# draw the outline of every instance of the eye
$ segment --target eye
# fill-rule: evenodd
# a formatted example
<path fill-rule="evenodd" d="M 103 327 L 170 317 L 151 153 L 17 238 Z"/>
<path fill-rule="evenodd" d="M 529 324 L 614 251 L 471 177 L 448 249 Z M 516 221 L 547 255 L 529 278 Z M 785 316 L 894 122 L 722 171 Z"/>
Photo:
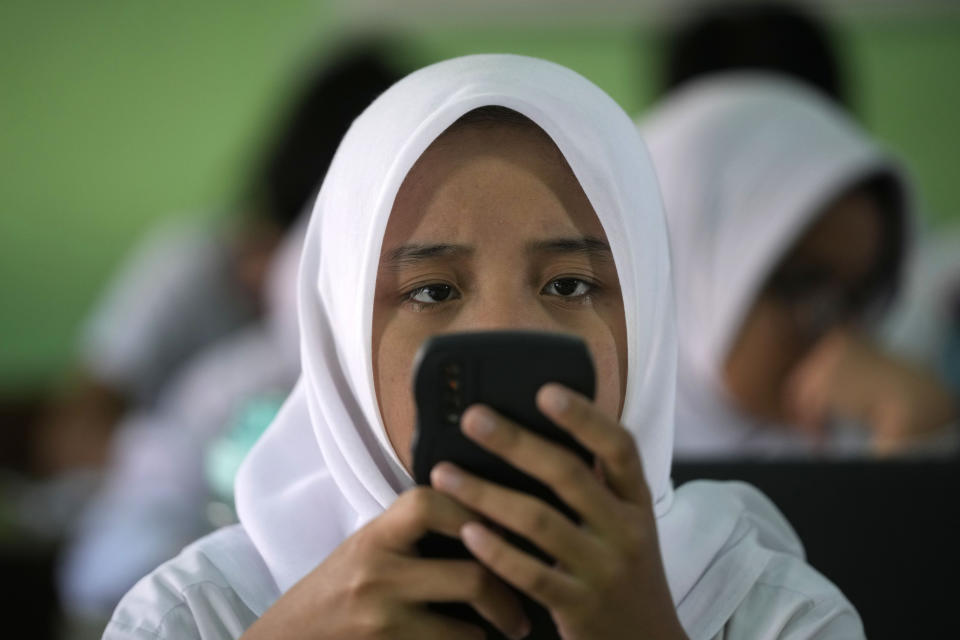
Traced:
<path fill-rule="evenodd" d="M 585 296 L 593 290 L 594 286 L 590 283 L 578 278 L 559 278 L 550 282 L 543 290 L 543 294 L 567 298 L 575 298 Z"/>
<path fill-rule="evenodd" d="M 454 290 L 452 286 L 445 284 L 431 284 L 416 288 L 411 291 L 405 296 L 407 300 L 422 305 L 427 305 L 441 303 L 451 299 L 454 294 Z"/>

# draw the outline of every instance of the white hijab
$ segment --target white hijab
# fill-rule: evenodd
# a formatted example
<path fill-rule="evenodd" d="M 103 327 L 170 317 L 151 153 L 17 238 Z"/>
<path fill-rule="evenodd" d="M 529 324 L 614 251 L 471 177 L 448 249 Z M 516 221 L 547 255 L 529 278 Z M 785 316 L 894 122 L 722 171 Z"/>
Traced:
<path fill-rule="evenodd" d="M 760 288 L 784 255 L 833 200 L 863 180 L 882 175 L 892 180 L 902 204 L 907 202 L 907 187 L 898 167 L 844 112 L 812 90 L 784 78 L 756 73 L 730 73 L 692 83 L 666 99 L 641 121 L 640 130 L 649 148 L 659 178 L 668 219 L 676 288 L 679 350 L 676 453 L 681 456 L 725 456 L 804 453 L 811 442 L 793 430 L 761 425 L 734 410 L 721 384 L 720 373 L 731 344 Z"/>
<path fill-rule="evenodd" d="M 511 55 L 482 55 L 449 60 L 415 72 L 384 93 L 356 120 L 342 142 L 321 189 L 307 233 L 299 276 L 302 378 L 278 417 L 249 455 L 237 478 L 236 491 L 239 518 L 283 593 L 305 575 L 357 528 L 386 509 L 413 482 L 389 443 L 378 408 L 373 383 L 371 332 L 375 280 L 384 230 L 398 189 L 414 162 L 443 131 L 465 113 L 481 106 L 500 105 L 523 113 L 548 133 L 566 158 L 603 225 L 615 259 L 625 303 L 629 370 L 622 421 L 639 442 L 648 483 L 655 498 L 664 559 L 674 600 L 679 603 L 697 586 L 703 594 L 744 595 L 765 560 L 765 553 L 746 554 L 735 571 L 704 582 L 704 572 L 732 536 L 751 497 L 706 497 L 681 491 L 674 497 L 669 477 L 673 430 L 676 345 L 666 228 L 654 171 L 635 126 L 611 98 L 575 72 L 545 61 Z M 788 533 L 785 546 L 798 551 Z"/>

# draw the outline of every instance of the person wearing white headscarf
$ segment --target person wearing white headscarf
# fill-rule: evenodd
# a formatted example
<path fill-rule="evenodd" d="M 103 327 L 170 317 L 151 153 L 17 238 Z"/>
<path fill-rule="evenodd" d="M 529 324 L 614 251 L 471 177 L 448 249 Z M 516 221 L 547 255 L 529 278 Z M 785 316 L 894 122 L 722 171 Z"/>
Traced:
<path fill-rule="evenodd" d="M 118 390 L 140 406 L 152 406 L 165 386 L 194 353 L 247 323 L 256 315 L 254 292 L 246 291 L 235 274 L 237 259 L 224 231 L 211 225 L 176 219 L 153 227 L 132 252 L 91 314 L 81 347 L 83 365 L 95 379 Z"/>
<path fill-rule="evenodd" d="M 157 406 L 134 413 L 123 421 L 101 486 L 72 531 L 62 557 L 58 578 L 60 601 L 66 613 L 77 620 L 105 621 L 122 597 L 139 578 L 211 528 L 205 510 L 211 495 L 204 476 L 205 452 L 249 404 L 265 396 L 286 396 L 294 385 L 300 372 L 295 297 L 295 277 L 306 226 L 305 220 L 292 229 L 272 259 L 266 278 L 263 295 L 269 309 L 262 320 L 226 336 L 197 354 L 170 383 Z"/>
<path fill-rule="evenodd" d="M 902 450 L 951 421 L 949 396 L 931 374 L 884 352 L 867 334 L 877 313 L 895 292 L 913 231 L 910 188 L 899 166 L 838 107 L 819 94 L 789 79 L 757 73 L 733 72 L 690 83 L 661 101 L 639 124 L 660 180 L 669 229 L 677 295 L 679 356 L 676 455 L 684 458 L 855 455 Z"/>
<path fill-rule="evenodd" d="M 302 374 L 295 391 L 242 466 L 235 488 L 240 523 L 202 539 L 140 581 L 118 605 L 104 638 L 373 637 L 477 637 L 477 630 L 427 612 L 421 603 L 443 599 L 467 601 L 512 638 L 526 631 L 511 596 L 492 573 L 549 607 L 564 639 L 652 636 L 660 638 L 858 638 L 864 635 L 857 613 L 834 586 L 804 563 L 802 545 L 775 506 L 747 485 L 694 482 L 674 491 L 670 480 L 676 351 L 668 243 L 656 178 L 641 140 L 626 114 L 602 91 L 574 72 L 549 62 L 511 55 L 479 55 L 446 61 L 415 72 L 384 93 L 357 119 L 343 140 L 318 197 L 306 238 L 298 280 Z M 477 406 L 465 412 L 461 426 L 470 437 L 546 483 L 583 516 L 586 527 L 575 527 L 542 503 L 502 492 L 446 464 L 433 469 L 433 488 L 413 488 L 403 434 L 398 432 L 384 369 L 394 365 L 376 310 L 395 304 L 418 309 L 447 300 L 470 302 L 474 285 L 416 284 L 402 297 L 375 293 L 400 262 L 472 252 L 456 245 L 387 246 L 419 202 L 432 217 L 439 206 L 450 228 L 417 227 L 417 233 L 481 233 L 475 252 L 517 242 L 516 229 L 552 236 L 550 195 L 589 213 L 581 220 L 607 240 L 573 242 L 580 262 L 588 254 L 614 275 L 606 288 L 574 277 L 549 277 L 533 305 L 493 285 L 492 302 L 470 311 L 482 327 L 555 329 L 558 320 L 608 301 L 622 310 L 623 350 L 601 359 L 586 335 L 598 367 L 598 405 L 550 384 L 538 394 L 538 408 L 581 441 L 602 460 L 603 479 L 578 461 Z M 430 528 L 461 537 L 478 560 L 453 566 L 414 557 L 413 542 Z M 560 564 L 550 568 L 518 553 L 476 521 L 478 511 L 552 552 Z M 447 134 L 465 116 L 491 106 L 511 111 L 536 126 L 499 125 Z M 532 147 L 529 162 L 565 171 L 569 181 L 516 188 L 530 174 L 510 164 Z M 435 179 L 455 186 L 425 203 L 415 195 Z M 474 191 L 475 164 L 506 170 Z M 529 278 L 488 264 L 469 268 L 501 269 L 502 285 L 527 286 Z M 415 316 L 432 327 L 450 311 Z M 483 152 L 477 156 L 457 156 L 472 145 Z M 485 415 L 494 429 L 482 436 Z M 572 302 L 553 297 L 576 293 Z M 540 530 L 523 515 L 548 526 Z"/>

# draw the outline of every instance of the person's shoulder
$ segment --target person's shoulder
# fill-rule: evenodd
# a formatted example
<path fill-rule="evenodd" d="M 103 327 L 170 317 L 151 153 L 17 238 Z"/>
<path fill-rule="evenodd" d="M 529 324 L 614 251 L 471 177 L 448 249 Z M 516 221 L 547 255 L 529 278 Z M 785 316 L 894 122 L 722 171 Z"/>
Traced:
<path fill-rule="evenodd" d="M 138 582 L 124 597 L 116 608 L 103 636 L 105 640 L 172 638 L 194 638 L 202 640 L 239 637 L 277 597 L 277 589 L 262 559 L 241 526 L 235 525 L 217 531 L 185 548 L 178 556 L 162 565 Z"/>
<path fill-rule="evenodd" d="M 682 493 L 687 509 L 711 513 L 734 514 L 735 518 L 729 520 L 728 525 L 736 531 L 731 533 L 729 543 L 736 544 L 745 536 L 751 536 L 760 547 L 794 556 L 802 560 L 805 554 L 801 541 L 787 519 L 775 504 L 762 492 L 752 485 L 741 481 L 694 480 L 686 483 L 677 490 L 678 496 Z"/>
<path fill-rule="evenodd" d="M 714 505 L 721 501 L 729 502 L 727 506 L 740 514 L 727 550 L 732 557 L 737 557 L 737 549 L 752 545 L 761 548 L 766 556 L 763 567 L 714 640 L 733 640 L 763 638 L 783 640 L 830 639 L 856 640 L 865 637 L 861 621 L 856 611 L 837 586 L 808 563 L 801 543 L 791 525 L 771 500 L 754 486 L 741 482 L 696 482 L 701 500 L 709 501 Z"/>
<path fill-rule="evenodd" d="M 697 512 L 728 514 L 727 518 L 717 520 L 716 526 L 725 527 L 726 541 L 716 554 L 703 582 L 716 585 L 719 579 L 723 586 L 717 588 L 727 594 L 726 604 L 719 606 L 712 597 L 696 599 L 687 605 L 711 613 L 703 619 L 712 621 L 697 628 L 697 636 L 714 640 L 742 640 L 758 638 L 786 640 L 843 638 L 855 639 L 865 637 L 857 611 L 833 583 L 806 562 L 802 544 L 788 521 L 771 500 L 755 487 L 742 482 L 693 481 L 680 487 L 685 509 Z M 729 589 L 730 579 L 749 574 L 742 591 Z"/>
<path fill-rule="evenodd" d="M 817 639 L 859 639 L 865 637 L 862 623 L 855 609 L 835 585 L 803 560 L 789 554 L 775 553 L 753 586 L 740 603 L 716 640 L 732 640 L 752 638 L 775 638 L 784 640 Z"/>

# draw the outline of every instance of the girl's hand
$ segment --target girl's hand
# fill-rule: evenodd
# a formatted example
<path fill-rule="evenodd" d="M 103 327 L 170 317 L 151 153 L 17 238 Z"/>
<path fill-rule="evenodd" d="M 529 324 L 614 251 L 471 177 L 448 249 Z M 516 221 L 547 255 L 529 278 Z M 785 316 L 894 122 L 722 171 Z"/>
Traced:
<path fill-rule="evenodd" d="M 528 632 L 529 625 L 515 597 L 505 585 L 475 561 L 424 559 L 415 556 L 414 543 L 430 530 L 452 536 L 477 517 L 455 501 L 427 487 L 417 487 L 402 494 L 392 506 L 346 540 L 309 574 L 282 596 L 242 637 L 248 640 L 259 638 L 342 639 L 407 639 L 442 638 L 483 640 L 484 634 L 480 628 L 429 611 L 423 603 L 457 601 L 469 603 L 483 616 L 510 637 L 521 638 Z"/>
<path fill-rule="evenodd" d="M 651 497 L 643 475 L 641 461 L 633 439 L 623 427 L 600 412 L 589 400 L 559 385 L 549 383 L 538 392 L 537 405 L 548 418 L 567 431 L 596 456 L 599 474 L 568 450 L 540 437 L 483 406 L 473 406 L 465 412 L 461 424 L 466 435 L 519 469 L 543 482 L 583 518 L 579 526 L 550 506 L 534 497 L 501 487 L 445 463 L 437 464 L 430 477 L 435 488 L 452 496 L 473 511 L 527 539 L 557 560 L 551 567 L 511 545 L 487 527 L 472 519 L 462 523 L 459 535 L 473 555 L 496 574 L 549 609 L 564 640 L 600 640 L 618 638 L 685 638 L 672 602 L 661 561 Z"/>
<path fill-rule="evenodd" d="M 957 418 L 957 408 L 947 390 L 933 373 L 885 353 L 874 344 L 863 337 L 845 330 L 837 330 L 826 336 L 797 368 L 787 383 L 787 403 L 796 422 L 805 430 L 815 434 L 821 433 L 830 417 L 854 419 L 870 428 L 874 450 L 879 454 L 889 454 L 908 446 L 917 439 L 949 424 Z"/>

